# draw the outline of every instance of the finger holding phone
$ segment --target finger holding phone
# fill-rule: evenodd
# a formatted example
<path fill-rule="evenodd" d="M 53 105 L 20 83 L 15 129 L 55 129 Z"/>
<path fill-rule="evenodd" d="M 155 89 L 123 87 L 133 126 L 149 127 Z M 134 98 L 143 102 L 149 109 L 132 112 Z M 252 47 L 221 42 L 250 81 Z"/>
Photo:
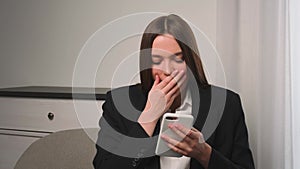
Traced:
<path fill-rule="evenodd" d="M 186 156 L 189 157 L 197 159 L 205 168 L 207 168 L 210 157 L 210 156 L 212 149 L 210 145 L 206 143 L 202 133 L 196 129 L 194 128 L 189 129 L 182 125 L 177 123 L 178 124 L 170 124 L 168 127 L 182 139 L 180 141 L 173 139 L 167 135 L 161 135 L 161 138 L 166 141 L 169 148 L 173 150 L 173 151 Z"/>

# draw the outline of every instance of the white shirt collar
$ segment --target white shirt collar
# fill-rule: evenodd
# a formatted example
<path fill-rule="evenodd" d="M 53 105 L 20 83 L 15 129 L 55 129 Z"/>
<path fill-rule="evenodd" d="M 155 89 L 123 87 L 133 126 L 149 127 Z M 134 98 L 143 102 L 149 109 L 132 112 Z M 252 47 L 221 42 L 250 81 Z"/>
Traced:
<path fill-rule="evenodd" d="M 176 109 L 176 113 L 189 114 L 193 113 L 191 112 L 192 108 L 192 101 L 191 94 L 190 90 L 187 90 L 183 102 L 180 107 Z"/>

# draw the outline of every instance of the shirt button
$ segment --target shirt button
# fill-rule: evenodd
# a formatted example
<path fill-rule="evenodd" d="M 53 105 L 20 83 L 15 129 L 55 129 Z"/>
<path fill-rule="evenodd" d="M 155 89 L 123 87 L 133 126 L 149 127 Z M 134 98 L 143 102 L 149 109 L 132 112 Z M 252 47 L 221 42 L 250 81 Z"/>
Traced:
<path fill-rule="evenodd" d="M 137 155 L 139 158 L 143 156 L 143 153 L 138 153 Z"/>
<path fill-rule="evenodd" d="M 137 166 L 135 165 L 137 165 L 135 161 L 132 161 L 132 166 L 135 167 Z"/>

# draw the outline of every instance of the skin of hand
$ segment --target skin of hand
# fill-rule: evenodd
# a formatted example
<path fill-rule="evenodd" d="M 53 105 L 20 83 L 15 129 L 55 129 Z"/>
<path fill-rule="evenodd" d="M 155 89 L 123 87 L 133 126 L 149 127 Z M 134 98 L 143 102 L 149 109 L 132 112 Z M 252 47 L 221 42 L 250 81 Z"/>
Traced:
<path fill-rule="evenodd" d="M 184 82 L 186 78 L 185 72 L 184 71 L 180 71 L 174 70 L 172 74 L 161 81 L 158 75 L 155 76 L 155 80 L 153 85 L 150 91 L 149 92 L 147 102 L 144 110 L 141 114 L 138 120 L 138 121 L 150 137 L 151 136 L 152 136 L 155 126 L 158 120 L 170 107 L 173 103 L 175 98 L 180 95 L 180 88 Z"/>
<path fill-rule="evenodd" d="M 173 139 L 166 135 L 162 135 L 161 138 L 165 140 L 170 148 L 174 151 L 181 154 L 195 159 L 199 161 L 203 166 L 203 167 L 207 168 L 209 162 L 212 149 L 210 145 L 206 143 L 204 138 L 201 132 L 194 128 L 190 129 L 187 128 L 180 124 L 169 124 L 171 125 L 167 126 L 183 140 L 178 141 Z"/>

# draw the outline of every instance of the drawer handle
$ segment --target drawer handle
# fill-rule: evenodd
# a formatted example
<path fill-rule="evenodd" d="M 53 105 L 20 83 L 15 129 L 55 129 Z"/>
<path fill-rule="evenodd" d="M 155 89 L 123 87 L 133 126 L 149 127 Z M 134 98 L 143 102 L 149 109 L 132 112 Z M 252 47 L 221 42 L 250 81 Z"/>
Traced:
<path fill-rule="evenodd" d="M 48 113 L 48 118 L 49 120 L 53 120 L 54 118 L 54 114 L 51 112 Z"/>

